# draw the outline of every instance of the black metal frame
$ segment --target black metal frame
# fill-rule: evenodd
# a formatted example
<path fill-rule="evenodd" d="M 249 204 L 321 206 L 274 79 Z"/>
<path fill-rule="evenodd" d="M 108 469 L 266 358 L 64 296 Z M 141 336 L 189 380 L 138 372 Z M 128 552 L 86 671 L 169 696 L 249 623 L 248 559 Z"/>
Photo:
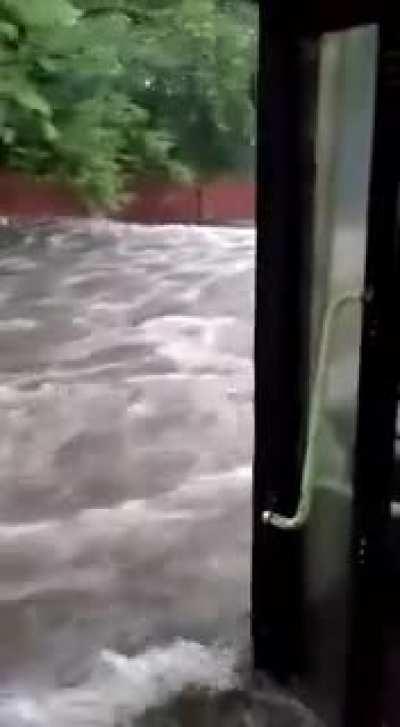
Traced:
<path fill-rule="evenodd" d="M 277 532 L 262 525 L 261 514 L 263 510 L 278 507 L 280 511 L 293 511 L 297 503 L 303 444 L 308 358 L 308 306 L 304 294 L 308 281 L 309 241 L 304 234 L 308 212 L 303 203 L 313 159 L 304 160 L 302 119 L 307 96 L 302 70 L 304 63 L 299 35 L 269 28 L 268 14 L 263 7 L 260 14 L 261 38 L 269 29 L 267 43 L 260 44 L 258 175 L 258 229 L 256 299 L 255 378 L 254 540 L 253 544 L 252 625 L 256 667 L 271 669 L 281 680 L 289 677 L 292 663 L 300 664 L 302 657 L 301 630 L 301 535 Z M 268 565 L 264 554 L 268 552 Z"/>
<path fill-rule="evenodd" d="M 318 0 L 305 0 L 301 3 L 294 3 L 290 0 L 255 0 L 258 4 L 261 12 L 268 21 L 267 31 L 289 33 L 305 36 L 317 36 L 327 32 L 347 29 L 353 27 L 373 23 L 395 27 L 398 17 L 395 5 L 388 0 L 338 0 L 334 3 L 329 3 Z"/>
<path fill-rule="evenodd" d="M 369 2 L 338 4 L 318 3 L 300 4 L 298 13 L 283 0 L 260 5 L 258 188 L 257 296 L 255 346 L 255 405 L 254 524 L 252 600 L 252 628 L 255 666 L 285 681 L 301 670 L 304 662 L 303 635 L 302 534 L 277 531 L 262 524 L 262 510 L 273 509 L 292 514 L 298 498 L 306 416 L 308 358 L 309 262 L 311 256 L 309 224 L 313 161 L 313 152 L 305 142 L 302 124 L 308 110 L 310 87 L 304 80 L 304 43 L 312 43 L 323 32 L 371 22 L 379 23 L 379 63 L 368 221 L 366 295 L 363 323 L 357 440 L 355 457 L 352 568 L 347 696 L 343 721 L 347 727 L 380 727 L 382 720 L 383 633 L 385 608 L 385 585 L 383 581 L 384 537 L 389 515 L 390 485 L 392 474 L 396 392 L 400 348 L 395 338 L 398 310 L 395 274 L 398 258 L 396 234 L 399 175 L 400 70 L 392 51 L 399 48 L 399 36 L 393 33 L 384 6 Z M 308 78 L 315 82 L 315 65 L 309 59 Z"/>
<path fill-rule="evenodd" d="M 376 106 L 368 221 L 366 282 L 358 409 L 358 428 L 355 457 L 352 565 L 353 569 L 348 690 L 346 725 L 382 725 L 383 670 L 384 648 L 383 640 L 387 608 L 386 560 L 385 538 L 390 516 L 391 484 L 393 475 L 397 388 L 399 371 L 399 343 L 397 339 L 399 320 L 397 210 L 400 175 L 399 135 L 400 123 L 400 35 L 384 26 L 380 31 Z"/>

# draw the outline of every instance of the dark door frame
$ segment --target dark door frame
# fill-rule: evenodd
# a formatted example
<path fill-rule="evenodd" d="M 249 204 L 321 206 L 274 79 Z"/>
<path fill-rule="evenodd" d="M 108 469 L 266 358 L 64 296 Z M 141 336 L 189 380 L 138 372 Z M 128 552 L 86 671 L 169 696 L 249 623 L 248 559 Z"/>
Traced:
<path fill-rule="evenodd" d="M 399 172 L 400 87 L 399 44 L 399 33 L 393 33 L 391 24 L 376 3 L 339 3 L 325 13 L 311 3 L 296 14 L 285 2 L 260 3 L 260 32 L 258 110 L 258 173 L 255 362 L 255 454 L 254 463 L 252 625 L 255 667 L 268 671 L 283 682 L 302 670 L 304 660 L 302 564 L 302 534 L 282 532 L 262 524 L 262 511 L 272 508 L 291 515 L 295 509 L 299 492 L 307 406 L 309 303 L 311 245 L 310 222 L 314 159 L 311 147 L 306 142 L 303 123 L 309 111 L 310 90 L 315 82 L 316 54 L 304 50 L 316 45 L 321 32 L 372 22 L 379 22 L 379 51 L 376 106 L 368 216 L 366 294 L 364 303 L 357 436 L 354 464 L 354 494 L 351 559 L 352 573 L 346 703 L 343 718 L 345 727 L 377 727 L 381 725 L 382 702 L 383 633 L 385 610 L 383 574 L 384 536 L 389 516 L 399 352 L 395 336 L 398 319 L 398 296 L 395 279 L 397 260 L 396 232 Z"/>

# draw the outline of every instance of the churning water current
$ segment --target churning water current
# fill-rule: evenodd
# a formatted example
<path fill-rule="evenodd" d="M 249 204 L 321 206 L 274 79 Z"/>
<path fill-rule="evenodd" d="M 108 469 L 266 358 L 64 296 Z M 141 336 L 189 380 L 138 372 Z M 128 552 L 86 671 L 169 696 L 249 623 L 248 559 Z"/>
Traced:
<path fill-rule="evenodd" d="M 263 691 L 256 710 L 250 707 L 241 656 L 249 648 L 250 494 L 252 439 L 252 374 L 254 230 L 245 228 L 145 227 L 96 221 L 2 226 L 0 256 L 0 681 L 0 727 L 116 727 L 135 724 L 184 725 L 312 725 L 314 720 L 294 702 L 271 689 Z"/>

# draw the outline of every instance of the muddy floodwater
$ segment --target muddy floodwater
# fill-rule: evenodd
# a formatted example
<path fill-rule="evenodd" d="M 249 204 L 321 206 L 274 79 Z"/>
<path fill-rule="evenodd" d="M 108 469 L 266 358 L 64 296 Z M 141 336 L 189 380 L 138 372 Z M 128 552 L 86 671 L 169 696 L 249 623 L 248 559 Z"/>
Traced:
<path fill-rule="evenodd" d="M 252 429 L 254 268 L 254 230 L 250 228 L 140 227 L 93 221 L 0 228 L 0 727 L 123 727 L 142 724 L 169 727 L 173 725 L 315 725 L 311 715 L 271 687 L 248 687 Z"/>

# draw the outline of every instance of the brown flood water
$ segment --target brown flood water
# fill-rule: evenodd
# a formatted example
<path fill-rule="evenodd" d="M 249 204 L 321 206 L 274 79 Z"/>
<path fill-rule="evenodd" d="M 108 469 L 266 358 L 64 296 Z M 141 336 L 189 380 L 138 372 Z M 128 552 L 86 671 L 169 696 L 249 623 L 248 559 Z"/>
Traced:
<path fill-rule="evenodd" d="M 316 724 L 308 713 L 270 686 L 261 690 L 248 685 L 250 545 L 254 235 L 253 229 L 176 227 L 148 228 L 96 221 L 37 225 L 1 230 L 0 265 L 0 641 L 0 727 L 117 727 L 131 725 L 303 725 Z"/>

